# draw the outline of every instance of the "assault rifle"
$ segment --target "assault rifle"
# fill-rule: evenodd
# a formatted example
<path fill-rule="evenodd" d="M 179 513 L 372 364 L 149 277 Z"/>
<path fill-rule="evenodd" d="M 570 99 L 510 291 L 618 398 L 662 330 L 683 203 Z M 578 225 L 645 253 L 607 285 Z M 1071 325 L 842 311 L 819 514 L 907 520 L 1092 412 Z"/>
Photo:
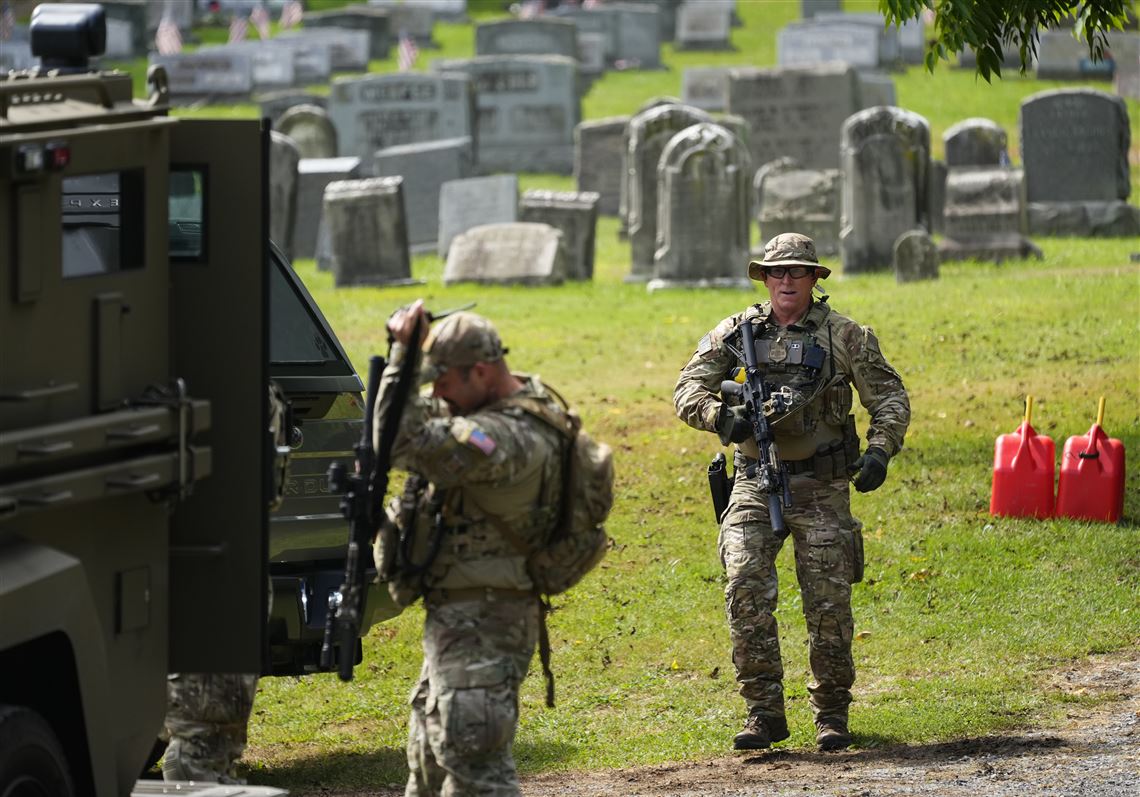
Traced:
<path fill-rule="evenodd" d="M 384 515 L 383 502 L 388 488 L 391 457 L 403 410 L 413 386 L 416 352 L 410 349 L 403 360 L 383 422 L 379 444 L 373 448 L 373 417 L 385 360 L 376 354 L 370 358 L 361 438 L 354 448 L 356 470 L 350 474 L 343 462 L 334 462 L 328 469 L 329 490 L 341 494 L 340 511 L 349 522 L 349 540 L 346 554 L 344 579 L 339 589 L 328 596 L 328 609 L 319 664 L 323 671 L 332 669 L 334 645 L 339 649 L 336 658 L 339 678 L 343 681 L 352 681 L 355 661 L 355 648 L 364 616 L 366 592 L 365 573 L 372 558 L 370 546 Z M 429 323 L 475 305 L 471 304 L 434 314 L 424 312 Z M 421 336 L 421 324 L 417 323 L 411 339 L 418 342 Z"/>
<path fill-rule="evenodd" d="M 721 383 L 721 391 L 723 396 L 741 396 L 752 428 L 752 436 L 758 448 L 758 462 L 744 473 L 749 478 L 758 478 L 761 489 L 768 491 L 768 505 L 771 527 L 778 538 L 783 539 L 788 533 L 782 511 L 793 504 L 786 466 L 780 460 L 775 440 L 764 413 L 764 406 L 768 392 L 761 378 L 757 362 L 754 334 L 751 322 L 745 320 L 740 326 L 744 362 L 743 383 L 727 379 Z"/>

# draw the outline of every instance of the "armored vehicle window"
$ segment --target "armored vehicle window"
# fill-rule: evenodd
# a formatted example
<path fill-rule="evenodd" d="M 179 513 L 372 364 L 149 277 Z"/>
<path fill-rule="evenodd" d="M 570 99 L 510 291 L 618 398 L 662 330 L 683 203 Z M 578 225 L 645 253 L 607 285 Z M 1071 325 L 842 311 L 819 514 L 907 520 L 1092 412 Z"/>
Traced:
<path fill-rule="evenodd" d="M 203 253 L 203 223 L 204 213 L 203 202 L 205 175 L 203 171 L 198 169 L 171 170 L 169 186 L 169 213 L 168 217 L 169 253 L 171 258 L 177 260 L 199 260 Z"/>
<path fill-rule="evenodd" d="M 112 273 L 124 270 L 141 268 L 143 264 L 144 223 L 143 170 L 126 171 L 68 177 L 62 182 L 62 273 L 65 278 L 70 278 Z"/>
<path fill-rule="evenodd" d="M 315 365 L 338 361 L 337 351 L 321 323 L 311 316 L 307 302 L 294 288 L 293 282 L 287 277 L 280 263 L 271 270 L 270 285 L 270 360 L 277 365 L 286 363 Z"/>

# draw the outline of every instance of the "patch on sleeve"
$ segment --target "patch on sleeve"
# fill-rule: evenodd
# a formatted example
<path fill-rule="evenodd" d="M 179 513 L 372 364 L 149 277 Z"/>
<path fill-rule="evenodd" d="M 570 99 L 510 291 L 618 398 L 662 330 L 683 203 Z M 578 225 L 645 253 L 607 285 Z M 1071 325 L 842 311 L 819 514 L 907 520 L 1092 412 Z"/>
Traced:
<path fill-rule="evenodd" d="M 453 425 L 453 433 L 456 439 L 462 444 L 470 446 L 489 456 L 494 452 L 497 446 L 494 440 L 490 437 L 476 424 L 459 421 Z"/>

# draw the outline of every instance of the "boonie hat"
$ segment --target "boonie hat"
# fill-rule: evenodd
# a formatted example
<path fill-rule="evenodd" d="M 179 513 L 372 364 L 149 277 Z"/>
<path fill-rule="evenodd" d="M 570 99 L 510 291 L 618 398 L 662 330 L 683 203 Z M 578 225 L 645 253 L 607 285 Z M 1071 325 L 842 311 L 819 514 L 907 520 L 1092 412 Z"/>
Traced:
<path fill-rule="evenodd" d="M 478 362 L 492 362 L 500 360 L 507 353 L 497 332 L 489 321 L 478 314 L 462 311 L 450 315 L 432 328 L 423 344 L 425 359 L 423 377 L 428 380 L 434 380 L 448 368 L 471 366 Z"/>
<path fill-rule="evenodd" d="M 753 260 L 749 262 L 748 274 L 750 278 L 760 281 L 764 280 L 763 269 L 772 266 L 784 267 L 798 265 L 813 267 L 819 270 L 819 277 L 824 279 L 831 275 L 831 270 L 819 263 L 814 243 L 810 237 L 796 233 L 783 233 L 772 238 L 765 246 L 765 254 L 763 260 Z"/>

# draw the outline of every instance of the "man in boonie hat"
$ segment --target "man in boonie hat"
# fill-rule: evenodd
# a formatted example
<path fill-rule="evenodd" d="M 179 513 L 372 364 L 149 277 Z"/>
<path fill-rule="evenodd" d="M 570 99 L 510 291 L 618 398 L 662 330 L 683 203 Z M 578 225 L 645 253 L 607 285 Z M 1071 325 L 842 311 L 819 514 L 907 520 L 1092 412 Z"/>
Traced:
<path fill-rule="evenodd" d="M 519 789 L 512 749 L 518 718 L 519 686 L 526 675 L 539 637 L 540 609 L 524 551 L 535 550 L 553 532 L 562 495 L 563 439 L 560 432 L 521 407 L 543 405 L 551 414 L 564 411 L 537 377 L 511 373 L 499 335 L 489 320 L 470 312 L 453 312 L 426 332 L 431 318 L 420 300 L 393 313 L 387 324 L 393 343 L 376 402 L 373 445 L 378 446 L 404 358 L 418 357 L 419 383 L 433 382 L 430 396 L 412 392 L 404 407 L 391 453 L 391 463 L 412 473 L 402 495 L 393 501 L 374 549 L 379 572 L 393 572 L 387 591 L 403 606 L 423 597 L 425 608 L 422 671 L 412 693 L 407 756 L 410 771 L 405 792 L 409 797 L 468 794 L 518 795 Z M 385 559 L 391 549 L 382 538 L 392 530 L 409 543 L 412 568 L 397 555 L 395 570 L 387 570 Z"/>
<path fill-rule="evenodd" d="M 737 682 L 749 712 L 742 731 L 733 738 L 736 750 L 763 749 L 790 736 L 784 712 L 783 671 L 775 613 L 778 588 L 775 561 L 784 539 L 772 530 L 768 509 L 769 489 L 756 475 L 759 451 L 751 418 L 737 396 L 721 396 L 720 386 L 743 366 L 743 324 L 752 325 L 758 369 L 766 392 L 763 411 L 773 435 L 793 501 L 782 513 L 792 541 L 807 630 L 812 681 L 807 685 L 820 749 L 833 750 L 849 746 L 848 711 L 855 674 L 852 652 L 851 585 L 862 576 L 862 526 L 850 513 L 848 477 L 860 493 L 876 489 L 885 481 L 889 458 L 901 449 L 910 416 L 909 399 L 899 375 L 883 357 L 873 330 L 831 310 L 825 296 L 816 301 L 811 290 L 832 271 L 819 263 L 812 239 L 790 231 L 768 241 L 763 258 L 749 262 L 748 276 L 764 283 L 771 299 L 723 320 L 699 342 L 695 353 L 681 371 L 673 396 L 677 416 L 695 429 L 716 432 L 723 445 L 736 444 L 731 495 L 720 521 L 719 553 L 727 575 L 725 598 Z M 852 409 L 853 385 L 870 416 L 866 450 L 861 454 Z"/>

